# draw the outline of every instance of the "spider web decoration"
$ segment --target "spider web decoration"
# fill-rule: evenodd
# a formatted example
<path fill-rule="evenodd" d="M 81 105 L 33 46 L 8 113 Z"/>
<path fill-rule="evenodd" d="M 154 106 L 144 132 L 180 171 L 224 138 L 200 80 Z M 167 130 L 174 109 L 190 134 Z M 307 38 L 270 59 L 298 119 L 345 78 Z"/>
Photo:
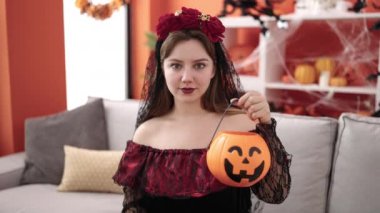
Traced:
<path fill-rule="evenodd" d="M 374 88 L 376 81 L 367 81 L 367 77 L 372 74 L 377 72 L 378 46 L 379 36 L 376 36 L 367 29 L 369 25 L 368 20 L 361 20 L 337 21 L 323 21 L 314 23 L 315 31 L 306 29 L 303 29 L 308 32 L 312 32 L 314 36 L 302 33 L 302 28 L 313 27 L 313 25 L 307 25 L 300 24 L 296 32 L 287 40 L 285 53 L 288 57 L 282 61 L 286 61 L 286 63 L 282 68 L 287 75 L 294 76 L 294 70 L 296 65 L 305 62 L 312 65 L 316 61 L 318 57 L 327 56 L 334 59 L 337 65 L 335 71 L 337 76 L 346 77 L 349 86 L 357 86 Z M 296 94 L 290 95 L 291 91 L 285 91 L 280 100 L 274 101 L 283 105 L 295 105 L 302 106 L 305 110 L 304 114 L 338 117 L 341 112 L 372 112 L 375 107 L 375 95 L 360 94 L 330 93 L 310 91 L 305 92 L 311 98 L 307 102 L 303 101 L 305 94 Z M 308 42 L 308 37 L 313 38 L 322 38 L 326 38 Z M 301 48 L 296 44 L 305 43 L 311 44 Z"/>
<path fill-rule="evenodd" d="M 291 77 L 292 84 L 297 84 L 294 78 L 294 70 L 297 65 L 305 63 L 313 65 L 318 58 L 323 57 L 328 57 L 333 59 L 336 64 L 335 75 L 347 79 L 348 86 L 352 87 L 369 88 L 375 89 L 376 83 L 376 79 L 373 75 L 378 75 L 377 69 L 378 65 L 380 31 L 371 31 L 369 30 L 376 20 L 372 19 L 363 19 L 314 21 L 310 22 L 296 19 L 291 21 L 291 23 L 286 31 L 274 27 L 270 27 L 271 35 L 272 39 L 268 40 L 267 49 L 268 52 L 273 52 L 271 57 L 266 60 L 275 60 L 283 74 Z M 311 91 L 303 90 L 283 90 L 267 89 L 266 95 L 269 101 L 272 102 L 273 109 L 276 111 L 305 115 L 338 117 L 343 112 L 354 112 L 368 114 L 373 113 L 376 105 L 375 100 L 375 95 L 371 93 L 353 93 L 347 92 L 343 93 L 322 91 L 318 90 Z M 258 63 L 259 57 L 259 51 L 257 47 L 250 55 L 239 63 L 235 63 L 236 68 L 243 67 L 253 63 Z M 276 80 L 281 83 L 281 77 Z M 271 75 L 269 70 L 266 75 Z"/>

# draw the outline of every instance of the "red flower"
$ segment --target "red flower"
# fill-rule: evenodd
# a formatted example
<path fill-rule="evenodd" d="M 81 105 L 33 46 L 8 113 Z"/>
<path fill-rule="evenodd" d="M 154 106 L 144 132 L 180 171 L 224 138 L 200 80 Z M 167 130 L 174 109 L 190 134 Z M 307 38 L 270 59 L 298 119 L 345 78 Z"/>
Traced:
<path fill-rule="evenodd" d="M 182 14 L 192 15 L 193 16 L 197 16 L 201 14 L 201 12 L 195 9 L 183 7 L 180 9 L 182 10 Z"/>
<path fill-rule="evenodd" d="M 175 31 L 183 30 L 187 29 L 200 30 L 213 42 L 218 42 L 222 41 L 223 35 L 225 28 L 218 18 L 209 16 L 208 15 L 204 15 L 199 11 L 195 9 L 188 8 L 182 7 L 181 11 L 176 12 L 176 14 L 167 14 L 160 17 L 159 22 L 156 28 L 157 33 L 158 37 L 158 40 L 165 40 L 169 33 Z M 206 16 L 210 19 L 202 19 L 202 16 Z"/>
<path fill-rule="evenodd" d="M 156 29 L 158 36 L 158 40 L 164 40 L 168 35 L 171 31 L 176 31 L 180 29 L 182 24 L 180 19 L 179 17 L 174 15 L 175 14 L 166 14 L 168 15 L 161 16 L 159 20 L 159 22 L 156 28 Z"/>
<path fill-rule="evenodd" d="M 225 28 L 219 19 L 215 17 L 211 17 L 210 20 L 211 21 L 206 21 L 202 22 L 202 29 L 201 29 L 209 38 L 212 42 L 221 42 L 224 37 L 223 32 L 224 34 Z"/>

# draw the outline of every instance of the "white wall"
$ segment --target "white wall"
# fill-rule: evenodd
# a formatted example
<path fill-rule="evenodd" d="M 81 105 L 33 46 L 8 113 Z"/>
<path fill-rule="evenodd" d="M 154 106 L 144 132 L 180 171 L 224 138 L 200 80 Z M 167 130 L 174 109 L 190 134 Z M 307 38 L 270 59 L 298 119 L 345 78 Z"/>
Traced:
<path fill-rule="evenodd" d="M 125 99 L 128 95 L 127 88 L 127 63 L 127 10 L 125 6 L 114 12 L 110 18 L 103 21 L 97 20 L 85 14 L 81 14 L 79 9 L 75 5 L 75 0 L 63 0 L 64 6 L 64 26 L 65 48 L 66 74 L 67 108 L 72 109 L 85 103 L 88 96 L 93 96 L 119 100 Z M 108 0 L 93 0 L 93 4 L 106 3 L 111 2 Z"/>

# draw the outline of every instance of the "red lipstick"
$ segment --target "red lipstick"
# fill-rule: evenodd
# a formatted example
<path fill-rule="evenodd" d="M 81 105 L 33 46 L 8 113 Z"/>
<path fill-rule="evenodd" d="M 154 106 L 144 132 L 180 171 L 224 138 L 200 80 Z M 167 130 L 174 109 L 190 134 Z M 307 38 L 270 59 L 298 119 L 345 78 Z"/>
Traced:
<path fill-rule="evenodd" d="M 181 88 L 181 91 L 185 94 L 189 94 L 194 93 L 192 92 L 196 89 L 192 88 Z"/>

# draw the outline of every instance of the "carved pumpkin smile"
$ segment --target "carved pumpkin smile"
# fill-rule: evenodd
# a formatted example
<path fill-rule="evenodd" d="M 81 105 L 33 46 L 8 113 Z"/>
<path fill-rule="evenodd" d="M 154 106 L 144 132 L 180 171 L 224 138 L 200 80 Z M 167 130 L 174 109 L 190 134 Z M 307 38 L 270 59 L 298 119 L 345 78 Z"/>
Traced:
<path fill-rule="evenodd" d="M 217 136 L 212 142 L 207 153 L 207 162 L 210 172 L 221 182 L 227 185 L 238 187 L 249 187 L 261 180 L 266 175 L 270 168 L 271 160 L 269 149 L 265 141 L 259 134 L 251 132 L 244 132 L 222 131 Z"/>
<path fill-rule="evenodd" d="M 230 178 L 234 181 L 237 182 L 242 182 L 240 181 L 244 178 L 248 179 L 249 182 L 251 182 L 258 178 L 262 173 L 264 168 L 264 162 L 261 163 L 260 166 L 255 169 L 254 168 L 254 173 L 250 175 L 248 173 L 247 175 L 247 170 L 240 170 L 239 174 L 234 174 L 233 171 L 233 166 L 229 161 L 228 159 L 225 159 L 225 169 L 228 176 Z"/>

